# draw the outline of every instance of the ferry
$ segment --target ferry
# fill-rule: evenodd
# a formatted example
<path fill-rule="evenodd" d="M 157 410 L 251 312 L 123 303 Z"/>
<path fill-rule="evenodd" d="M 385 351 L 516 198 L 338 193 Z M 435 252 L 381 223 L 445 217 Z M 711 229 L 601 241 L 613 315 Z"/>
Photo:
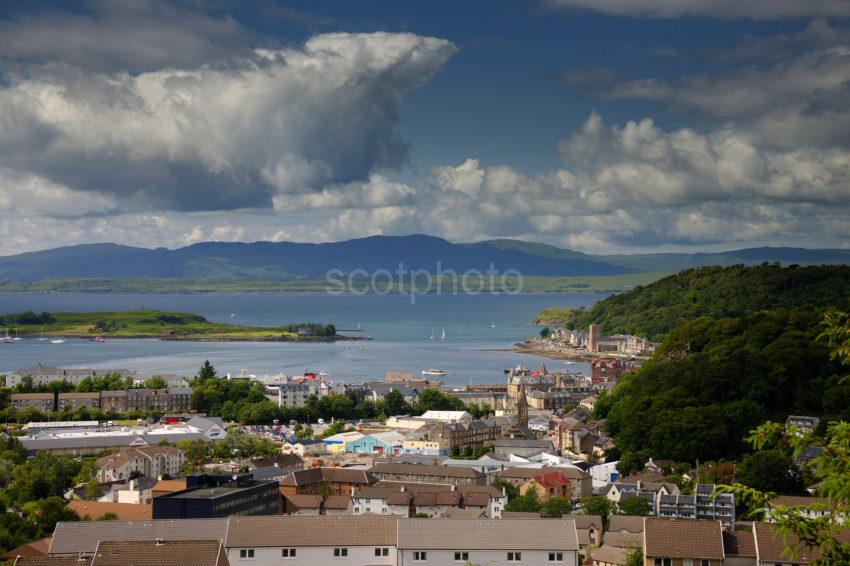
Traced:
<path fill-rule="evenodd" d="M 442 376 L 446 375 L 446 371 L 438 369 L 432 369 L 434 368 L 426 370 L 422 370 L 421 374 L 425 376 Z"/>

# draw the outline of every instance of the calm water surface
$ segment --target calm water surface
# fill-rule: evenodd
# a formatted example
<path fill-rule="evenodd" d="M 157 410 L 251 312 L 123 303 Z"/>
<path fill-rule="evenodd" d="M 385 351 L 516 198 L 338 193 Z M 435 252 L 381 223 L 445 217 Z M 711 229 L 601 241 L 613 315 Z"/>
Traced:
<path fill-rule="evenodd" d="M 407 296 L 390 295 L 338 296 L 323 294 L 215 294 L 203 295 L 169 294 L 56 294 L 0 294 L 0 312 L 39 311 L 90 311 L 146 308 L 197 313 L 213 321 L 262 326 L 311 321 L 335 324 L 342 334 L 373 338 L 368 341 L 321 343 L 282 343 L 168 342 L 156 340 L 109 340 L 99 345 L 86 340 L 69 340 L 60 346 L 32 339 L 12 344 L 0 344 L 0 372 L 44 364 L 71 367 L 122 368 L 193 375 L 206 358 L 223 374 L 245 370 L 257 374 L 275 373 L 300 374 L 306 370 L 330 372 L 337 381 L 359 382 L 364 379 L 382 378 L 387 370 L 411 371 L 417 374 L 423 369 L 438 368 L 448 371 L 443 381 L 450 384 L 481 383 L 503 380 L 502 369 L 520 364 L 536 368 L 544 361 L 550 369 L 587 369 L 586 364 L 573 364 L 527 355 L 499 351 L 539 331 L 529 321 L 541 308 L 589 306 L 607 295 L 589 294 L 417 296 L 414 305 Z M 353 332 L 358 323 L 363 332 Z M 440 339 L 444 328 L 446 339 Z"/>

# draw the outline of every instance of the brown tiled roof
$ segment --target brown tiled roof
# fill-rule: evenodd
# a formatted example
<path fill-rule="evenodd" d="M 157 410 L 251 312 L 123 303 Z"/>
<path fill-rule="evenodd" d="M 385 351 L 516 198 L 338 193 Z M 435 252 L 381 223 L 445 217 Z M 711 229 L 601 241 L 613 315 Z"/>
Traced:
<path fill-rule="evenodd" d="M 325 481 L 337 483 L 360 484 L 372 485 L 377 480 L 368 471 L 357 469 L 335 468 L 311 468 L 313 469 L 300 470 L 292 472 L 280 480 L 280 484 L 286 486 L 299 486 L 308 485 Z"/>
<path fill-rule="evenodd" d="M 467 520 L 484 519 L 486 516 L 483 510 L 472 508 L 451 508 L 446 511 L 446 518 L 450 519 Z"/>
<path fill-rule="evenodd" d="M 88 566 L 89 562 L 87 561 L 79 561 L 77 557 L 68 556 L 64 557 L 34 556 L 23 556 L 14 561 L 14 566 Z"/>
<path fill-rule="evenodd" d="M 498 475 L 506 478 L 527 479 L 531 479 L 541 475 L 557 472 L 562 474 L 566 479 L 583 479 L 589 477 L 587 473 L 577 468 L 550 466 L 544 466 L 540 468 L 515 466 L 507 468 L 499 472 Z"/>
<path fill-rule="evenodd" d="M 756 553 L 755 542 L 753 532 L 749 531 L 727 531 L 723 530 L 724 551 L 727 556 L 755 557 Z"/>
<path fill-rule="evenodd" d="M 114 513 L 118 520 L 132 521 L 150 519 L 152 518 L 152 509 L 151 504 L 139 504 L 73 500 L 68 503 L 67 507 L 73 510 L 82 518 L 87 516 L 94 520 L 106 513 Z"/>
<path fill-rule="evenodd" d="M 369 472 L 376 474 L 415 475 L 433 477 L 464 478 L 480 478 L 484 475 L 477 470 L 471 468 L 427 465 L 411 464 L 379 463 L 370 468 Z"/>
<path fill-rule="evenodd" d="M 2 558 L 6 560 L 11 560 L 19 556 L 33 557 L 34 556 L 46 556 L 51 542 L 51 536 L 25 543 L 9 551 L 2 555 Z"/>
<path fill-rule="evenodd" d="M 605 563 L 616 564 L 625 564 L 626 561 L 631 551 L 630 549 L 605 545 L 604 545 L 599 548 L 592 550 L 590 554 L 591 560 Z"/>
<path fill-rule="evenodd" d="M 627 531 L 633 533 L 642 533 L 644 529 L 643 517 L 619 515 L 614 515 L 609 518 L 609 523 L 607 531 Z"/>
<path fill-rule="evenodd" d="M 196 540 L 201 532 L 205 539 L 224 539 L 227 527 L 227 519 L 183 519 L 179 520 L 109 521 L 90 521 L 58 522 L 55 528 L 49 552 L 53 555 L 64 554 L 93 553 L 96 549 L 99 541 L 117 540 L 122 541 L 151 541 L 160 538 L 166 540 Z"/>
<path fill-rule="evenodd" d="M 771 506 L 779 505 L 788 507 L 799 506 L 811 506 L 815 505 L 823 507 L 825 509 L 831 509 L 837 506 L 826 497 L 792 496 L 783 495 L 775 498 L 770 502 Z"/>
<path fill-rule="evenodd" d="M 603 543 L 608 546 L 622 548 L 641 548 L 643 545 L 643 533 L 634 533 L 626 531 L 609 531 L 604 532 L 603 539 Z"/>
<path fill-rule="evenodd" d="M 602 529 L 602 520 L 601 516 L 593 515 L 569 515 L 575 521 L 577 529 L 588 529 L 592 526 L 601 531 Z"/>
<path fill-rule="evenodd" d="M 505 511 L 501 514 L 503 519 L 540 519 L 542 518 L 539 512 L 517 512 Z"/>
<path fill-rule="evenodd" d="M 168 566 L 225 566 L 229 564 L 221 540 L 193 540 L 189 541 L 105 541 L 100 544 L 91 562 L 91 566 L 141 566 L 145 565 Z"/>
<path fill-rule="evenodd" d="M 715 559 L 723 560 L 724 556 L 724 549 L 721 525 L 719 521 L 715 521 L 692 519 L 668 519 L 649 517 L 644 519 L 644 553 L 647 558 L 661 557 L 670 558 Z"/>
<path fill-rule="evenodd" d="M 15 394 L 12 394 L 11 399 L 12 401 L 19 400 L 53 400 L 55 394 L 51 393 L 19 393 Z"/>
<path fill-rule="evenodd" d="M 568 519 L 551 519 L 547 520 L 502 518 L 493 520 L 411 519 L 401 519 L 398 523 L 398 549 L 451 549 L 534 550 L 561 550 L 570 551 L 579 550 L 574 520 Z"/>
<path fill-rule="evenodd" d="M 347 509 L 351 504 L 351 498 L 347 496 L 343 495 L 331 495 L 326 499 L 325 504 L 325 509 Z"/>
<path fill-rule="evenodd" d="M 396 518 L 380 516 L 349 516 L 345 515 L 333 516 L 282 516 L 230 517 L 226 543 L 227 548 L 261 547 L 310 546 L 396 546 Z"/>
<path fill-rule="evenodd" d="M 764 523 L 755 523 L 754 528 L 754 537 L 759 559 L 762 563 L 773 562 L 792 562 L 796 564 L 804 564 L 819 559 L 821 555 L 819 549 L 813 549 L 806 546 L 793 534 L 788 534 L 787 541 L 795 555 L 792 560 L 790 555 L 785 552 L 786 539 L 772 524 Z M 838 533 L 837 538 L 841 543 L 850 544 L 850 529 L 844 529 Z"/>
<path fill-rule="evenodd" d="M 248 467 L 251 469 L 276 466 L 281 467 L 287 467 L 295 465 L 303 465 L 304 460 L 296 454 L 274 454 L 276 455 L 263 456 L 250 459 L 247 463 Z"/>
<path fill-rule="evenodd" d="M 322 497 L 318 495 L 296 494 L 290 494 L 284 496 L 288 503 L 289 503 L 294 507 L 298 509 L 319 509 L 322 503 Z"/>

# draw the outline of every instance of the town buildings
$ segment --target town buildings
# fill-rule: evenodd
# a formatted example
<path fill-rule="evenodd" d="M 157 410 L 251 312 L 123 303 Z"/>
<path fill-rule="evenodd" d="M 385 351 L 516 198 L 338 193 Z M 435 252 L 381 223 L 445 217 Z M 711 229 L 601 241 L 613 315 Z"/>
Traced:
<path fill-rule="evenodd" d="M 198 440 L 211 441 L 225 437 L 224 426 L 220 418 L 214 417 L 207 418 L 195 416 L 185 422 L 167 425 L 142 425 L 126 427 L 104 425 L 94 422 L 84 427 L 66 427 L 61 423 L 56 423 L 59 427 L 54 429 L 47 426 L 30 428 L 28 436 L 19 438 L 22 444 L 29 454 L 44 452 L 55 454 L 81 455 L 126 448 L 160 444 L 164 441 L 173 444 L 181 440 Z"/>
<path fill-rule="evenodd" d="M 103 541 L 159 541 L 166 546 L 171 541 L 216 540 L 221 542 L 231 565 L 278 565 L 291 559 L 296 564 L 322 564 L 390 566 L 417 564 L 444 566 L 467 563 L 478 564 L 522 564 L 528 566 L 576 566 L 578 546 L 575 522 L 570 518 L 549 520 L 503 519 L 408 519 L 386 516 L 294 516 L 237 516 L 225 519 L 125 522 L 120 521 L 59 523 L 48 551 L 50 556 L 84 559 L 95 555 Z"/>
<path fill-rule="evenodd" d="M 500 518 L 507 502 L 505 493 L 491 486 L 469 485 L 451 485 L 414 482 L 400 482 L 383 480 L 372 486 L 357 490 L 352 497 L 354 515 L 392 515 L 404 517 L 414 517 L 421 514 L 430 517 L 448 517 L 451 509 L 475 509 L 485 516 L 491 518 Z"/>
<path fill-rule="evenodd" d="M 369 472 L 357 469 L 333 468 L 312 468 L 293 472 L 284 477 L 280 482 L 280 493 L 284 495 L 297 494 L 350 495 L 357 489 L 371 485 L 377 482 L 377 478 Z"/>
<path fill-rule="evenodd" d="M 205 474 L 191 474 L 186 477 L 186 489 L 153 497 L 153 519 L 194 519 L 239 516 L 246 515 L 277 515 L 280 511 L 280 496 L 278 481 L 255 481 L 251 473 L 220 476 Z"/>
<path fill-rule="evenodd" d="M 26 378 L 32 378 L 32 386 L 44 385 L 57 381 L 68 383 L 75 386 L 85 379 L 117 374 L 123 378 L 136 378 L 136 372 L 124 369 L 103 369 L 99 370 L 83 368 L 64 368 L 41 366 L 36 368 L 19 369 L 6 375 L 6 387 L 14 387 L 23 383 Z"/>
<path fill-rule="evenodd" d="M 369 473 L 378 479 L 396 481 L 451 484 L 486 485 L 488 480 L 484 474 L 474 469 L 455 467 L 431 465 L 386 463 L 377 463 L 369 469 Z"/>
<path fill-rule="evenodd" d="M 178 476 L 185 460 L 184 452 L 177 448 L 169 446 L 151 445 L 125 449 L 117 453 L 99 458 L 96 462 L 98 467 L 97 478 L 100 483 L 118 482 L 143 476 L 155 478 L 160 477 L 170 478 Z"/>
<path fill-rule="evenodd" d="M 43 413 L 49 413 L 69 408 L 73 410 L 83 407 L 121 413 L 134 410 L 143 411 L 184 411 L 190 408 L 192 389 L 187 386 L 167 389 L 132 389 L 111 391 L 89 392 L 16 393 L 11 396 L 11 406 L 15 409 L 33 408 Z"/>

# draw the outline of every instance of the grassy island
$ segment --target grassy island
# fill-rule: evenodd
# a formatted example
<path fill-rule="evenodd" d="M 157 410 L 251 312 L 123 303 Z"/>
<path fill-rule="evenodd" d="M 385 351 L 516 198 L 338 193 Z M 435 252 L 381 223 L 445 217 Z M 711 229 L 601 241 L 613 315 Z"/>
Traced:
<path fill-rule="evenodd" d="M 0 315 L 0 328 L 21 337 L 41 335 L 71 338 L 92 338 L 99 337 L 122 338 L 154 338 L 166 340 L 234 341 L 299 341 L 348 339 L 337 334 L 333 324 L 303 323 L 272 327 L 246 326 L 211 322 L 202 316 L 194 314 L 153 310 L 133 310 L 109 312 L 74 312 L 40 313 L 28 312 Z"/>

